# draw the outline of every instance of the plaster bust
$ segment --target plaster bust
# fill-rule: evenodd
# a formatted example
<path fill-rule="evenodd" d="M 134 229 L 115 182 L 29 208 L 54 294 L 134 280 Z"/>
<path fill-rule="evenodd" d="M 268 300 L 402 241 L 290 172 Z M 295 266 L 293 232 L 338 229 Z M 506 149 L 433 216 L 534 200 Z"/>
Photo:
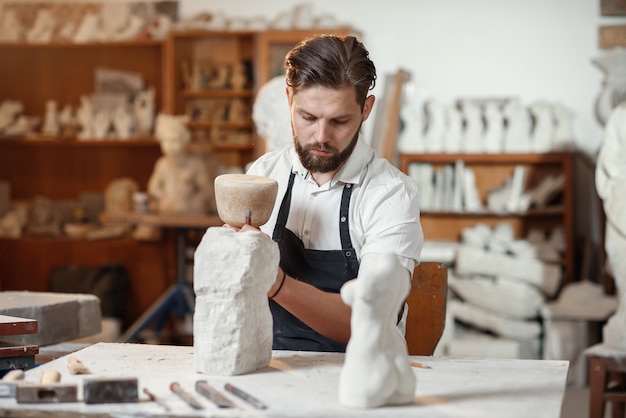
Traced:
<path fill-rule="evenodd" d="M 191 136 L 186 124 L 188 120 L 187 116 L 175 116 L 159 114 L 156 121 L 155 135 L 160 144 L 163 156 L 158 159 L 148 183 L 148 192 L 158 203 L 159 213 L 202 214 L 211 211 L 214 206 L 214 195 L 213 181 L 204 160 L 198 155 L 190 151 L 189 146 Z"/>

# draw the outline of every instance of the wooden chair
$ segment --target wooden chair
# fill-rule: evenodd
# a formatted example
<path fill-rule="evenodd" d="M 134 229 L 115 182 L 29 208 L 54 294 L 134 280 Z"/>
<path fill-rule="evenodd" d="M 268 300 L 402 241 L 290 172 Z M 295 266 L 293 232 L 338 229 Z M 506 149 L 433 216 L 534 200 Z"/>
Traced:
<path fill-rule="evenodd" d="M 412 278 L 412 286 L 407 301 L 409 308 L 406 326 L 406 338 L 409 355 L 423 355 L 428 356 L 432 355 L 440 339 L 444 329 L 447 297 L 447 270 L 445 264 L 438 262 L 423 262 L 415 268 Z"/>
<path fill-rule="evenodd" d="M 589 359 L 589 416 L 592 418 L 601 418 L 605 417 L 605 411 L 607 403 L 611 403 L 611 418 L 624 418 L 626 410 L 626 355 L 623 351 L 607 347 L 602 344 L 598 345 L 591 347 L 585 352 Z"/>

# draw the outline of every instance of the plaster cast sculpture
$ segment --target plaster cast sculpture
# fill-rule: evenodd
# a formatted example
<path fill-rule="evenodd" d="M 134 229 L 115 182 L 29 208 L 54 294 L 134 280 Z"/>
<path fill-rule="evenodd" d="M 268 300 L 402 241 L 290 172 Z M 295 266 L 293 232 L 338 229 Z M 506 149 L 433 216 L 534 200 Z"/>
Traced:
<path fill-rule="evenodd" d="M 626 48 L 622 47 L 617 47 L 610 50 L 603 55 L 593 60 L 593 63 L 597 65 L 604 73 L 605 77 L 601 91 L 597 98 L 595 110 L 597 118 L 602 124 L 606 123 L 614 108 L 622 101 L 626 95 Z"/>
<path fill-rule="evenodd" d="M 42 134 L 52 136 L 57 136 L 60 131 L 60 127 L 58 109 L 56 101 L 50 100 L 46 102 L 46 107 L 43 126 L 42 129 Z"/>
<path fill-rule="evenodd" d="M 76 43 L 84 43 L 97 40 L 99 33 L 99 17 L 96 13 L 88 12 L 83 18 L 73 36 L 73 41 Z"/>
<path fill-rule="evenodd" d="M 27 31 L 26 38 L 28 42 L 50 42 L 55 28 L 55 22 L 49 10 L 41 7 L 37 12 L 33 26 Z"/>
<path fill-rule="evenodd" d="M 428 99 L 425 104 L 425 108 L 427 116 L 427 123 L 425 135 L 425 141 L 427 152 L 436 153 L 443 151 L 443 139 L 446 129 L 446 122 L 443 104 L 434 99 Z"/>
<path fill-rule="evenodd" d="M 108 138 L 111 127 L 111 114 L 109 110 L 105 109 L 101 109 L 95 112 L 93 119 L 92 131 L 94 139 L 103 139 Z"/>
<path fill-rule="evenodd" d="M 35 235 L 58 236 L 62 235 L 61 230 L 61 215 L 55 206 L 53 201 L 44 197 L 37 197 L 32 200 L 28 209 L 28 214 L 26 226 L 26 231 L 31 234 Z"/>
<path fill-rule="evenodd" d="M 141 137 L 146 137 L 151 135 L 154 123 L 155 113 L 155 95 L 156 93 L 154 87 L 150 87 L 145 90 L 139 91 L 136 95 L 133 101 L 132 106 L 136 124 L 136 134 Z"/>
<path fill-rule="evenodd" d="M 265 146 L 267 151 L 276 151 L 292 144 L 293 140 L 291 125 L 291 118 L 285 91 L 286 84 L 284 75 L 272 78 L 260 88 L 253 105 L 252 114 L 257 133 L 265 140 Z"/>
<path fill-rule="evenodd" d="M 347 282 L 341 289 L 341 299 L 352 308 L 351 325 L 351 336 L 347 346 L 344 364 L 340 375 L 339 386 L 339 401 L 346 406 L 356 408 L 371 408 L 386 405 L 406 404 L 413 402 L 415 394 L 416 378 L 409 364 L 406 343 L 396 327 L 398 312 L 409 292 L 411 284 L 410 274 L 399 262 L 394 254 L 381 254 L 364 259 L 360 267 L 358 278 Z"/>
<path fill-rule="evenodd" d="M 105 190 L 105 213 L 113 215 L 120 214 L 126 214 L 132 212 L 134 209 L 133 195 L 139 191 L 139 187 L 136 181 L 128 177 L 122 177 L 114 180 L 110 182 Z"/>
<path fill-rule="evenodd" d="M 447 126 L 443 141 L 443 151 L 447 153 L 459 153 L 462 151 L 463 143 L 463 124 L 462 115 L 459 109 L 454 105 L 450 104 L 445 106 L 445 111 Z"/>
<path fill-rule="evenodd" d="M 272 355 L 273 323 L 268 303 L 267 294 L 276 277 L 280 256 L 277 244 L 258 231 L 237 232 L 229 228 L 211 227 L 205 233 L 194 255 L 194 287 L 196 299 L 193 321 L 194 337 L 194 362 L 196 372 L 213 375 L 236 375 L 249 373 L 268 366 Z"/>
<path fill-rule="evenodd" d="M 606 217 L 605 247 L 609 269 L 609 273 L 613 276 L 618 297 L 618 306 L 616 312 L 609 320 L 603 330 L 603 340 L 606 345 L 621 349 L 626 350 L 626 256 L 626 192 L 626 102 L 615 108 L 607 121 L 604 138 L 597 160 L 595 178 L 596 188 L 599 196 L 603 202 L 603 206 Z"/>
<path fill-rule="evenodd" d="M 76 132 L 76 120 L 73 114 L 72 106 L 68 104 L 63 107 L 59 113 L 58 119 L 60 127 L 60 133 L 62 137 L 69 138 L 74 137 Z"/>
<path fill-rule="evenodd" d="M 240 62 L 233 64 L 231 72 L 229 84 L 232 89 L 240 90 L 245 88 L 248 84 L 248 78 L 245 65 Z"/>
<path fill-rule="evenodd" d="M 76 117 L 79 128 L 78 139 L 84 140 L 93 138 L 93 132 L 94 114 L 93 105 L 91 100 L 88 96 L 84 95 L 80 97 L 80 105 L 76 113 Z"/>
<path fill-rule="evenodd" d="M 132 135 L 134 128 L 134 120 L 132 116 L 128 107 L 124 105 L 122 105 L 113 109 L 111 119 L 114 131 L 114 136 L 120 139 L 129 139 Z"/>
<path fill-rule="evenodd" d="M 1 14 L 0 27 L 0 41 L 4 41 L 13 42 L 22 41 L 25 37 L 26 29 L 23 25 L 18 18 L 15 10 L 10 9 L 5 11 Z"/>
<path fill-rule="evenodd" d="M 198 155 L 190 151 L 188 146 L 191 139 L 190 133 L 186 125 L 188 118 L 184 116 L 173 116 L 159 113 L 156 123 L 155 136 L 160 143 L 163 156 L 158 159 L 148 183 L 147 191 L 158 203 L 158 210 L 162 213 L 169 213 L 202 214 L 210 212 L 213 207 L 213 181 L 204 160 Z"/>
<path fill-rule="evenodd" d="M 423 153 L 425 149 L 423 127 L 423 110 L 407 104 L 403 106 L 402 105 L 400 117 L 402 121 L 402 128 L 398 140 L 397 147 L 399 152 L 404 153 Z"/>
<path fill-rule="evenodd" d="M 484 110 L 485 124 L 485 128 L 483 142 L 485 153 L 499 153 L 502 151 L 504 135 L 504 116 L 498 104 L 494 102 L 486 102 Z"/>
<path fill-rule="evenodd" d="M 23 104 L 21 102 L 12 100 L 4 100 L 0 105 L 0 133 L 14 123 L 17 117 L 23 112 L 24 108 Z"/>
<path fill-rule="evenodd" d="M 465 153 L 478 153 L 482 151 L 483 147 L 483 127 L 482 116 L 480 108 L 478 105 L 469 101 L 463 101 L 461 104 L 461 108 L 464 124 L 462 147 Z"/>
<path fill-rule="evenodd" d="M 531 137 L 531 151 L 533 152 L 542 153 L 550 151 L 552 147 L 552 143 L 554 136 L 554 122 L 552 105 L 543 101 L 534 102 L 530 107 L 530 113 L 532 114 L 534 122 Z"/>
<path fill-rule="evenodd" d="M 553 136 L 553 144 L 552 148 L 557 150 L 567 148 L 571 146 L 574 139 L 573 124 L 574 112 L 564 105 L 560 103 L 553 104 L 554 123 L 555 125 Z"/>
<path fill-rule="evenodd" d="M 517 101 L 511 101 L 505 105 L 503 110 L 507 123 L 505 133 L 503 148 L 503 152 L 518 153 L 525 153 L 530 152 L 530 124 L 528 112 L 526 108 L 522 104 Z"/>

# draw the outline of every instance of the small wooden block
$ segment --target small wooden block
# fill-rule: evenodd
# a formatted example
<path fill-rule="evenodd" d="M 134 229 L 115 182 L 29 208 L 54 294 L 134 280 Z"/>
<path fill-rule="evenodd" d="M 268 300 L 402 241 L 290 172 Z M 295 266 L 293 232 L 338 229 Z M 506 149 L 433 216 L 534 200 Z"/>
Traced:
<path fill-rule="evenodd" d="M 18 403 L 50 403 L 73 402 L 77 402 L 77 384 L 59 383 L 46 385 L 42 385 L 30 383 L 21 383 L 16 386 L 15 393 L 15 398 Z"/>
<path fill-rule="evenodd" d="M 83 396 L 85 404 L 108 403 L 117 403 L 138 402 L 138 382 L 137 378 L 120 377 L 122 378 L 97 378 L 85 379 L 83 382 Z"/>

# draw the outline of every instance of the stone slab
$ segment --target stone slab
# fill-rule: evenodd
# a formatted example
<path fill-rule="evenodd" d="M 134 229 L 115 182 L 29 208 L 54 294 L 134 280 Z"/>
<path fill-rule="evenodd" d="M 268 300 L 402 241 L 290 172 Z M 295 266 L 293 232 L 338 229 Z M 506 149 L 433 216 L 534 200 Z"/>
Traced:
<path fill-rule="evenodd" d="M 0 295 L 0 315 L 12 316 L 33 319 L 38 322 L 38 330 L 37 334 L 9 336 L 4 339 L 21 342 L 27 344 L 45 345 L 58 343 L 98 333 L 101 329 L 101 314 L 99 298 L 93 295 L 43 292 L 17 291 L 2 291 Z"/>

